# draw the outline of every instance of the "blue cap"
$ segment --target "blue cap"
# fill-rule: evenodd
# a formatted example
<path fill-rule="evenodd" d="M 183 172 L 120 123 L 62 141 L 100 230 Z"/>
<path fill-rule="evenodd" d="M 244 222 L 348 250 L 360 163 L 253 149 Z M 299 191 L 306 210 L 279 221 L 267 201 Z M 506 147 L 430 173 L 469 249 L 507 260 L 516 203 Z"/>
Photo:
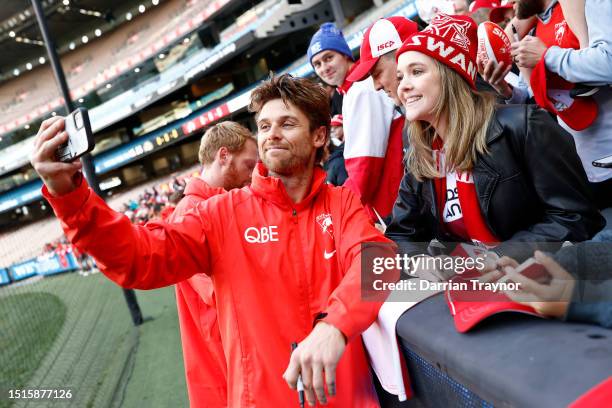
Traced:
<path fill-rule="evenodd" d="M 353 61 L 353 55 L 341 31 L 336 27 L 334 23 L 323 23 L 320 28 L 313 36 L 310 42 L 307 53 L 308 59 L 312 66 L 312 58 L 319 53 L 328 50 L 332 50 L 345 55 Z"/>

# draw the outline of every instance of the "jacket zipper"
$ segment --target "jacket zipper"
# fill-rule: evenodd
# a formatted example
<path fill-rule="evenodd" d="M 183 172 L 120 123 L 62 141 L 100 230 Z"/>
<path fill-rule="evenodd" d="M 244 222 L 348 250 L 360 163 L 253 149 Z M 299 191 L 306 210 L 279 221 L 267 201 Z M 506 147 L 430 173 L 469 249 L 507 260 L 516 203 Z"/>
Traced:
<path fill-rule="evenodd" d="M 311 310 L 310 306 L 309 293 L 310 288 L 306 278 L 306 270 L 304 262 L 304 253 L 298 260 L 302 273 L 298 273 L 297 277 L 301 291 L 301 301 L 305 311 L 305 323 L 306 325 L 305 330 L 308 334 L 310 327 L 309 327 L 311 316 L 310 317 Z M 304 247 L 300 230 L 298 223 L 297 210 L 292 207 L 292 216 L 293 224 L 296 225 L 296 232 L 299 244 L 298 253 L 302 253 L 304 251 Z"/>

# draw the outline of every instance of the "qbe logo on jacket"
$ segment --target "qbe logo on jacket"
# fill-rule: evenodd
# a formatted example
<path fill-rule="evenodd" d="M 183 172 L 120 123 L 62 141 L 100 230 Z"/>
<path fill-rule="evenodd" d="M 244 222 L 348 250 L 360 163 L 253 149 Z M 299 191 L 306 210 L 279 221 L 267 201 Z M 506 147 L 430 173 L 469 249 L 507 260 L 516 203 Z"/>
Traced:
<path fill-rule="evenodd" d="M 278 242 L 279 240 L 278 226 L 269 226 L 265 227 L 258 228 L 254 227 L 250 227 L 245 230 L 244 235 L 245 240 L 249 243 L 257 243 Z"/>

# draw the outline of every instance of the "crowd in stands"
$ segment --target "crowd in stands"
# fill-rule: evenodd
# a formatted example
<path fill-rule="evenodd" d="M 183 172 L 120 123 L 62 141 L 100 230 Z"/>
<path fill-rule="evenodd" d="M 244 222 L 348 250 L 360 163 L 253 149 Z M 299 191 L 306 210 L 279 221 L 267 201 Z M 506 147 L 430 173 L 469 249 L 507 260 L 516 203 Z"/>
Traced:
<path fill-rule="evenodd" d="M 119 26 L 99 39 L 62 56 L 62 65 L 66 68 L 67 80 L 71 88 L 76 94 L 75 99 L 87 96 L 91 89 L 96 89 L 111 81 L 120 73 L 124 75 L 150 58 L 159 54 L 174 37 L 177 32 L 186 33 L 189 25 L 204 15 L 211 2 L 207 1 L 196 1 L 181 0 L 162 3 L 157 7 L 148 8 L 145 20 Z M 0 86 L 3 97 L 0 107 L 0 131 L 5 132 L 14 131 L 20 127 L 16 123 L 26 123 L 50 114 L 51 110 L 59 109 L 60 103 L 53 80 L 53 73 L 48 64 L 21 74 L 18 80 L 5 81 Z M 28 131 L 22 138 L 32 136 Z M 160 73 L 168 66 L 160 66 Z M 156 63 L 167 59 L 155 59 Z M 173 48 L 184 48 L 181 44 Z"/>
<path fill-rule="evenodd" d="M 158 217 L 165 218 L 167 214 L 172 212 L 176 204 L 179 202 L 183 195 L 186 183 L 186 177 L 174 177 L 171 182 L 160 185 L 156 187 L 154 186 L 149 189 L 146 189 L 136 198 L 124 203 L 122 211 L 133 224 L 143 225 L 153 219 Z"/>
<path fill-rule="evenodd" d="M 122 204 L 121 212 L 126 215 L 133 224 L 139 225 L 143 225 L 154 219 L 165 218 L 174 211 L 176 205 L 184 195 L 184 190 L 188 180 L 192 177 L 199 177 L 199 171 L 194 171 L 187 174 L 173 176 L 170 180 L 151 187 L 147 188 L 135 198 L 132 198 Z M 82 272 L 87 273 L 94 270 L 95 262 L 88 254 L 80 252 L 76 247 L 72 246 L 66 236 L 62 236 L 52 241 L 45 244 L 42 251 L 42 256 L 58 254 L 60 258 L 68 252 L 73 252 L 81 268 Z"/>
<path fill-rule="evenodd" d="M 296 395 L 280 382 L 280 372 L 290 389 L 296 389 L 300 375 L 310 405 L 333 398 L 334 406 L 377 407 L 360 335 L 376 320 L 381 303 L 361 301 L 361 258 L 364 242 L 386 244 L 386 251 L 418 259 L 446 259 L 465 243 L 477 249 L 485 261 L 477 277 L 489 281 L 509 279 L 522 283 L 521 290 L 506 295 L 541 316 L 612 326 L 612 303 L 609 294 L 612 261 L 609 246 L 588 244 L 610 240 L 612 220 L 603 216 L 612 209 L 612 169 L 594 161 L 612 155 L 612 48 L 608 23 L 612 18 L 612 3 L 607 0 L 562 1 L 550 0 L 485 1 L 441 0 L 421 3 L 420 15 L 428 25 L 424 28 L 403 17 L 382 18 L 366 29 L 357 62 L 341 32 L 333 23 L 324 23 L 311 39 L 306 55 L 321 83 L 288 75 L 273 76 L 253 90 L 249 110 L 255 114 L 259 162 L 255 165 L 256 150 L 247 130 L 230 122 L 214 126 L 203 136 L 200 156 L 204 171 L 184 188 L 188 193 L 168 222 L 150 221 L 182 187 L 180 182 L 164 193 L 152 188 L 123 209 L 135 228 L 91 193 L 76 163 L 52 173 L 53 147 L 61 143 L 59 118 L 43 123 L 38 137 L 52 143 L 40 144 L 31 161 L 46 185 L 43 191 L 72 242 L 106 264 L 104 274 L 121 286 L 147 289 L 176 284 L 186 365 L 201 362 L 186 371 L 192 406 L 288 406 Z M 478 56 L 477 23 L 494 19 L 504 25 L 511 38 L 512 67 Z M 457 274 L 424 261 L 410 273 L 424 280 L 447 281 Z M 516 274 L 519 265 L 533 257 L 546 271 L 546 280 Z M 577 280 L 596 282 L 578 286 Z"/>

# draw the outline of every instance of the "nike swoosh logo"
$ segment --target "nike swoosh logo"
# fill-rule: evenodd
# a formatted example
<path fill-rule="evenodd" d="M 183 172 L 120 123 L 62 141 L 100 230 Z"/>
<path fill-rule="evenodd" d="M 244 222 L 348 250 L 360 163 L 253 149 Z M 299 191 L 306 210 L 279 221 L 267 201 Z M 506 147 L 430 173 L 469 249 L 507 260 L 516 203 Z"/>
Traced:
<path fill-rule="evenodd" d="M 324 258 L 327 260 L 334 256 L 334 255 L 336 252 L 336 250 L 333 251 L 329 253 L 326 251 L 324 251 Z"/>

